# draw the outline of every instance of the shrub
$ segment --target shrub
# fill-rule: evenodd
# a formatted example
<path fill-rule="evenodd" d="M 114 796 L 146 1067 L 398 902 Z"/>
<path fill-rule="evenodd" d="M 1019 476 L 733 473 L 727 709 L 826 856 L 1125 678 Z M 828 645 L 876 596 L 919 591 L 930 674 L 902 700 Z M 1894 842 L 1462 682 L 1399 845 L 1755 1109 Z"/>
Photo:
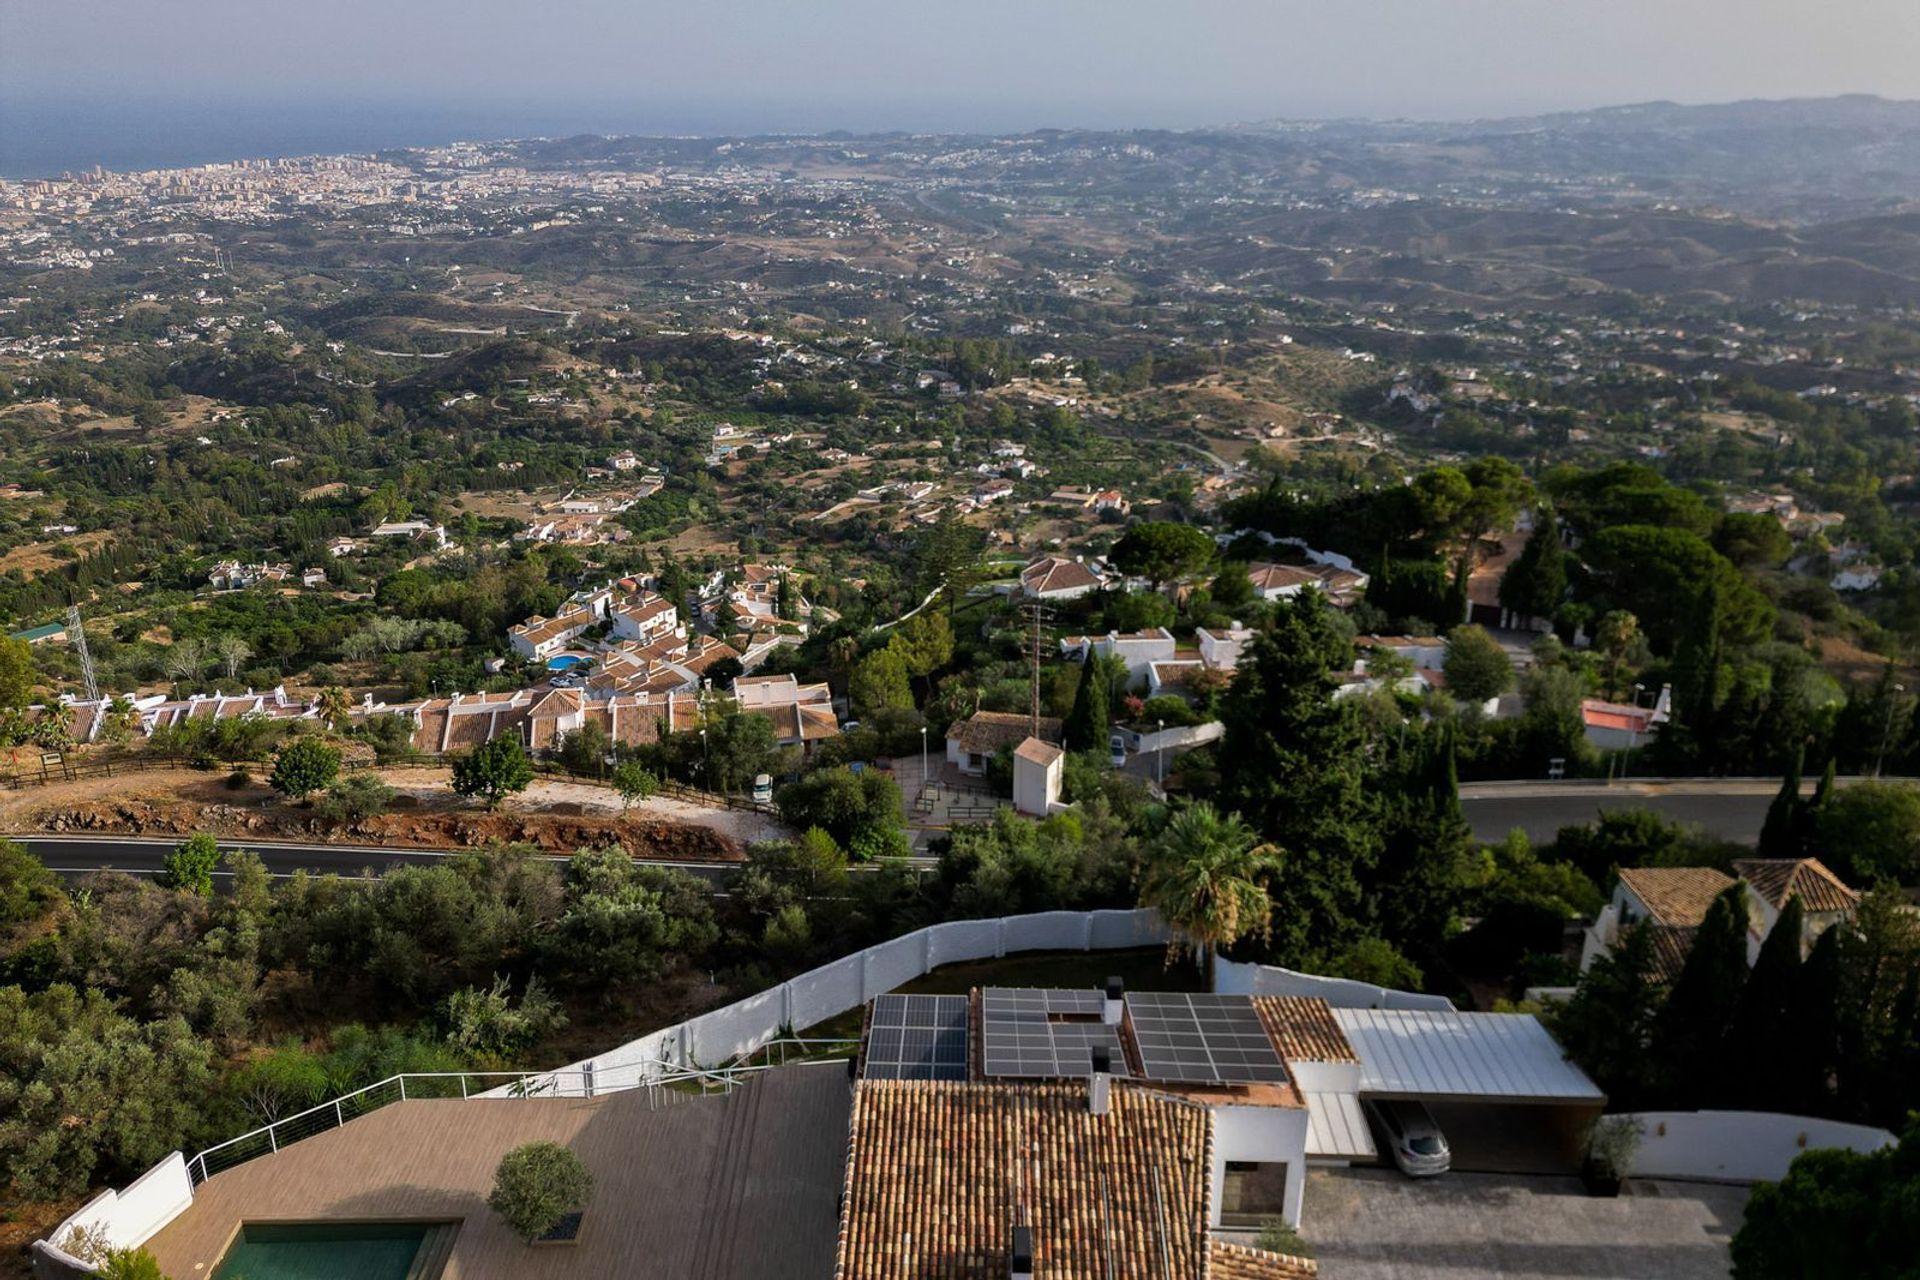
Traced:
<path fill-rule="evenodd" d="M 452 767 L 451 788 L 462 797 L 483 799 L 490 807 L 497 805 L 509 795 L 525 790 L 533 779 L 533 767 L 517 740 L 502 737 L 491 740 L 455 760 Z"/>
<path fill-rule="evenodd" d="M 1312 1258 L 1316 1255 L 1313 1246 L 1302 1237 L 1297 1230 L 1278 1217 L 1270 1217 L 1263 1220 L 1260 1230 L 1254 1242 L 1254 1247 L 1261 1250 L 1303 1258 Z"/>
<path fill-rule="evenodd" d="M 583 1210 L 592 1191 L 593 1177 L 576 1155 L 565 1147 L 553 1142 L 527 1142 L 505 1155 L 497 1168 L 488 1203 L 510 1229 L 530 1243 L 551 1232 L 569 1214 Z"/>
<path fill-rule="evenodd" d="M 358 772 L 349 774 L 335 782 L 316 806 L 317 812 L 328 821 L 342 823 L 361 821 L 384 813 L 395 797 L 395 790 L 372 773 Z"/>
<path fill-rule="evenodd" d="M 243 789 L 251 783 L 252 779 L 251 771 L 244 767 L 236 767 L 228 776 L 225 784 L 229 789 L 236 790 Z"/>
<path fill-rule="evenodd" d="M 206 833 L 197 833 L 178 843 L 166 856 L 162 872 L 158 878 L 163 887 L 190 892 L 203 896 L 210 896 L 213 889 L 212 873 L 219 863 L 221 855 L 214 837 Z"/>
<path fill-rule="evenodd" d="M 273 788 L 290 799 L 298 801 L 304 800 L 314 792 L 325 789 L 338 775 L 341 759 L 339 750 L 312 736 L 298 738 L 284 747 L 278 754 L 270 779 Z"/>
<path fill-rule="evenodd" d="M 167 1280 L 154 1256 L 145 1249 L 110 1249 L 104 1262 L 95 1273 L 104 1280 Z"/>

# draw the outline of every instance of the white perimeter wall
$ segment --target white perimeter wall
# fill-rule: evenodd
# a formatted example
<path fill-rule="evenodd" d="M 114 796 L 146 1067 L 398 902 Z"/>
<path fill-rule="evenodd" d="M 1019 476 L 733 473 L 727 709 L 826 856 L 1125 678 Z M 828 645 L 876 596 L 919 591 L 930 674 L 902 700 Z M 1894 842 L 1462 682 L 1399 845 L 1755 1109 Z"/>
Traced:
<path fill-rule="evenodd" d="M 1774 1181 L 1784 1177 L 1793 1159 L 1804 1151 L 1821 1148 L 1844 1148 L 1865 1153 L 1895 1144 L 1896 1138 L 1886 1130 L 1822 1119 L 1770 1113 L 1726 1111 L 1636 1113 L 1643 1133 L 1633 1167 L 1633 1176 L 1731 1182 Z"/>
<path fill-rule="evenodd" d="M 1453 1011 L 1454 1006 L 1443 996 L 1399 991 L 1350 980 L 1302 973 L 1274 966 L 1233 962 L 1220 957 L 1215 964 L 1214 991 L 1225 994 L 1266 995 L 1317 997 L 1338 1008 Z"/>
<path fill-rule="evenodd" d="M 132 1248 L 144 1243 L 192 1203 L 193 1190 L 182 1153 L 174 1152 L 122 1191 L 106 1190 L 52 1231 L 47 1239 L 58 1247 L 76 1225 L 104 1235 L 114 1247 Z"/>
<path fill-rule="evenodd" d="M 755 995 L 562 1068 L 546 1081 L 546 1094 L 580 1094 L 586 1087 L 581 1074 L 591 1071 L 594 1093 L 633 1087 L 669 1068 L 716 1067 L 785 1034 L 797 1033 L 857 1007 L 944 964 L 1000 957 L 1012 952 L 1119 949 L 1165 944 L 1168 929 L 1156 911 L 1142 909 L 1048 913 L 943 923 L 911 933 L 806 972 Z M 506 1087 L 489 1092 L 504 1096 Z"/>

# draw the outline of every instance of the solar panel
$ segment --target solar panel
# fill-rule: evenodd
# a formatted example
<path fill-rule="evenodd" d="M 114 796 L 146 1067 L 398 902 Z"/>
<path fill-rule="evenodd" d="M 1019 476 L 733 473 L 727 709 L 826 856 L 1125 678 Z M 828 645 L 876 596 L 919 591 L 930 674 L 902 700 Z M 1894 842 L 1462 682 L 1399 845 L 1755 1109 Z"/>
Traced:
<path fill-rule="evenodd" d="M 1090 989 L 1025 989 L 987 988 L 982 991 L 983 1073 L 990 1077 L 1077 1078 L 1089 1073 L 1093 1048 L 1100 1045 L 1108 1050 L 1112 1075 L 1126 1075 L 1126 1058 L 1116 1029 L 1100 1021 L 1104 1006 L 1104 993 Z"/>
<path fill-rule="evenodd" d="M 1285 1083 L 1288 1079 L 1284 1065 L 1250 1000 L 1244 996 L 1174 993 L 1129 993 L 1125 999 L 1145 1079 L 1186 1083 Z"/>
<path fill-rule="evenodd" d="M 964 1080 L 967 1076 L 967 1027 L 968 999 L 964 996 L 886 995 L 875 999 L 864 1058 L 864 1075 L 878 1079 Z"/>

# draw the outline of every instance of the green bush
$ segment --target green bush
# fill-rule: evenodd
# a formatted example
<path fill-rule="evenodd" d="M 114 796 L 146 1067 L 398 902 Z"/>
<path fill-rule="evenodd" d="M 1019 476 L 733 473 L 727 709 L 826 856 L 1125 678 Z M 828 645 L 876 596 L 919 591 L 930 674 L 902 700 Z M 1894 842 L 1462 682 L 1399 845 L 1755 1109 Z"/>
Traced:
<path fill-rule="evenodd" d="M 498 1165 L 488 1203 L 510 1229 L 530 1243 L 551 1232 L 569 1214 L 583 1210 L 594 1186 L 592 1176 L 574 1152 L 554 1142 L 529 1142 L 509 1152 Z"/>

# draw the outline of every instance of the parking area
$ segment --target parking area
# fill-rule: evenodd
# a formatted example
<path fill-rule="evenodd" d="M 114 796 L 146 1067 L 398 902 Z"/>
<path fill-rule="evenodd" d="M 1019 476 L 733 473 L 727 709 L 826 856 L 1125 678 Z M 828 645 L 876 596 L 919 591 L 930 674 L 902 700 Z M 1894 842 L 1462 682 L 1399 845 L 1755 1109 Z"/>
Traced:
<path fill-rule="evenodd" d="M 1720 1280 L 1728 1274 L 1727 1242 L 1739 1226 L 1747 1188 L 1674 1182 L 1636 1182 L 1618 1199 L 1588 1197 L 1574 1178 L 1455 1173 L 1416 1182 L 1388 1169 L 1310 1169 L 1303 1208 L 1303 1235 L 1316 1247 L 1324 1280 L 1452 1280 L 1472 1276 L 1497 1276 L 1515 1280 L 1620 1278 L 1624 1280 Z"/>

